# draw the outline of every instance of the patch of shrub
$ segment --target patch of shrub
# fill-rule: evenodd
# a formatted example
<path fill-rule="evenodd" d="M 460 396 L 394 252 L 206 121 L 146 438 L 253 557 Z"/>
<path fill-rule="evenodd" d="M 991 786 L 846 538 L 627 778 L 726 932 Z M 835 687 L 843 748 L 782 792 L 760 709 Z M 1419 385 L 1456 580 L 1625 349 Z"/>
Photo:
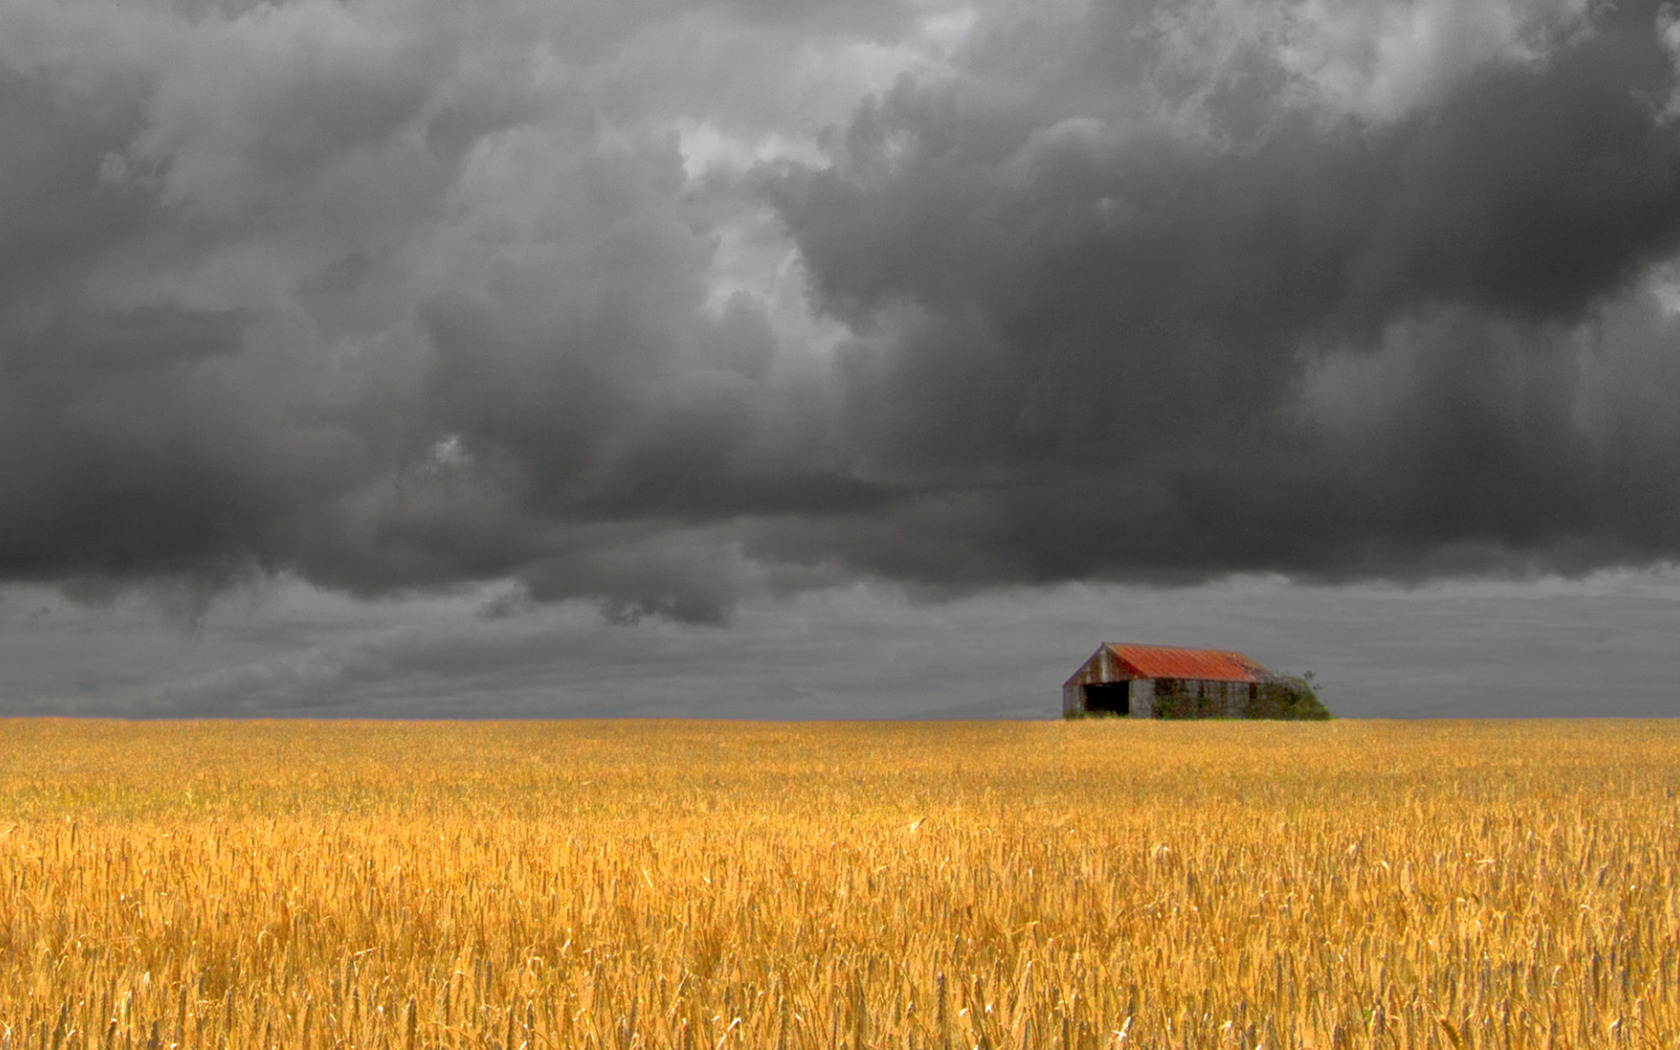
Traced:
<path fill-rule="evenodd" d="M 1333 716 L 1319 699 L 1308 677 L 1279 676 L 1270 677 L 1262 682 L 1256 696 L 1245 708 L 1244 718 L 1293 720 L 1330 720 Z"/>

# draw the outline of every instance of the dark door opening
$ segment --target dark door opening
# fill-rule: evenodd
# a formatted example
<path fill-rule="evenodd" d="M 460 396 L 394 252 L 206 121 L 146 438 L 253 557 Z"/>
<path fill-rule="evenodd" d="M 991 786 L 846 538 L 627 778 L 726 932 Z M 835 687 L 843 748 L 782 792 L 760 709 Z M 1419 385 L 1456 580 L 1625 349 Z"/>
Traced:
<path fill-rule="evenodd" d="M 1085 707 L 1088 712 L 1104 712 L 1125 715 L 1130 715 L 1129 692 L 1129 682 L 1091 684 L 1084 687 Z"/>

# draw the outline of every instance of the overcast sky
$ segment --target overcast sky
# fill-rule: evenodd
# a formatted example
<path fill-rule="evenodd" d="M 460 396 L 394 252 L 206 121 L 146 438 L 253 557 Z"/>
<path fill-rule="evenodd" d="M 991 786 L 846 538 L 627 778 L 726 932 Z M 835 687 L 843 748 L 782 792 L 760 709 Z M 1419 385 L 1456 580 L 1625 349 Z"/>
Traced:
<path fill-rule="evenodd" d="M 0 712 L 395 715 L 670 714 L 793 717 L 1052 715 L 1059 683 L 1102 640 L 1232 647 L 1285 671 L 1318 670 L 1334 710 L 1357 715 L 1680 713 L 1680 20 L 1660 4 L 1533 0 L 1075 2 L 555 0 L 0 0 Z"/>

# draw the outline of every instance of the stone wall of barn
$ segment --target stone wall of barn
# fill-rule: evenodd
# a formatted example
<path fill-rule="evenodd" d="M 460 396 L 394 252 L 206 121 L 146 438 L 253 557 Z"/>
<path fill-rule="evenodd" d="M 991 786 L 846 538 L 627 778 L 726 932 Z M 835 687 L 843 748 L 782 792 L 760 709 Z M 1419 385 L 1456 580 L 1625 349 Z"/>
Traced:
<path fill-rule="evenodd" d="M 1155 718 L 1155 681 L 1151 679 L 1133 679 L 1129 682 L 1130 702 L 1130 716 L 1138 718 Z"/>
<path fill-rule="evenodd" d="M 1153 679 L 1139 678 L 1126 681 L 1130 718 L 1241 718 L 1249 716 L 1262 686 L 1256 683 L 1184 679 Z M 1070 718 L 1082 717 L 1091 711 L 1087 701 L 1086 687 L 1110 684 L 1097 680 L 1067 683 L 1063 689 L 1063 716 Z"/>
<path fill-rule="evenodd" d="M 1258 695 L 1259 685 L 1255 683 L 1184 679 L 1162 679 L 1155 682 L 1154 716 L 1164 718 L 1243 718 Z"/>

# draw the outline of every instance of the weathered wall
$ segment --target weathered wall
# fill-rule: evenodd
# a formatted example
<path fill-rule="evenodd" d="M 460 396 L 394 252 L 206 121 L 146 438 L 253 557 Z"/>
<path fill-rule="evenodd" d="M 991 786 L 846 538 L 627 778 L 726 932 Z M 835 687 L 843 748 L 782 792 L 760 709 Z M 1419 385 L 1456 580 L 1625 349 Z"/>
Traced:
<path fill-rule="evenodd" d="M 1063 687 L 1063 717 L 1080 717 L 1087 713 L 1084 691 L 1085 686 L 1122 680 L 1124 676 L 1111 652 L 1104 645 L 1085 662 Z"/>
<path fill-rule="evenodd" d="M 1150 679 L 1133 679 L 1129 684 L 1129 693 L 1131 717 L 1140 718 L 1155 718 L 1155 682 Z"/>
<path fill-rule="evenodd" d="M 1155 709 L 1157 717 L 1190 718 L 1240 718 L 1245 716 L 1257 685 L 1253 683 L 1181 679 L 1156 682 L 1156 702 Z"/>

